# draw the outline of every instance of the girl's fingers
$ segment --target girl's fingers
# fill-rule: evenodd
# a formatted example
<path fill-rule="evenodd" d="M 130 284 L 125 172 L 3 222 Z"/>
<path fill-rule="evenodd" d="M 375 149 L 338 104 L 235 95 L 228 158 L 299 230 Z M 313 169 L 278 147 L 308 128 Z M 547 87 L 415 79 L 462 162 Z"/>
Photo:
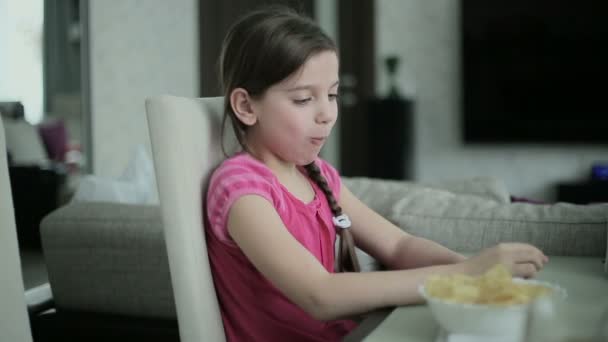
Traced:
<path fill-rule="evenodd" d="M 516 263 L 533 262 L 539 269 L 548 261 L 548 257 L 539 249 L 531 245 L 523 243 L 515 243 L 510 246 L 511 248 L 510 252 L 513 257 L 513 261 Z"/>
<path fill-rule="evenodd" d="M 534 277 L 537 272 L 536 266 L 534 264 L 530 263 L 521 263 L 519 264 L 515 264 L 513 267 L 513 275 L 517 277 L 530 278 Z"/>
<path fill-rule="evenodd" d="M 513 255 L 513 260 L 515 264 L 523 264 L 528 263 L 533 264 L 536 268 L 538 270 L 542 269 L 543 265 L 544 265 L 546 256 L 536 249 L 526 249 L 528 250 L 523 250 Z"/>

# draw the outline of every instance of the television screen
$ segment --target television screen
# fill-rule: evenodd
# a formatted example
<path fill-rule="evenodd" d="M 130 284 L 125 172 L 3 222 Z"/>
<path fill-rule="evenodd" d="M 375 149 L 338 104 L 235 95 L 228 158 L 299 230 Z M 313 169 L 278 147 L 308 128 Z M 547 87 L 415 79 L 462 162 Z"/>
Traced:
<path fill-rule="evenodd" d="M 462 109 L 465 142 L 494 142 L 591 143 L 608 144 L 608 0 L 461 0 L 460 25 L 461 29 L 462 95 Z"/>

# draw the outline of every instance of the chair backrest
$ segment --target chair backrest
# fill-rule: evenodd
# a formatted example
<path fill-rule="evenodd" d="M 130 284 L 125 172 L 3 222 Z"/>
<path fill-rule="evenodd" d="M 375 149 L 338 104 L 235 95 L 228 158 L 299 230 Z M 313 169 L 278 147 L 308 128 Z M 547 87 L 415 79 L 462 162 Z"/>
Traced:
<path fill-rule="evenodd" d="M 220 130 L 223 107 L 223 98 L 185 98 L 166 95 L 146 99 L 146 108 L 155 167 L 166 243 L 181 340 L 183 342 L 216 341 L 225 341 L 225 336 L 219 308 L 212 279 L 204 234 L 204 219 L 203 202 L 208 179 L 212 170 L 224 159 L 221 147 Z M 233 135 L 227 138 L 234 141 Z M 233 141 L 228 146 L 235 146 Z"/>
<path fill-rule="evenodd" d="M 8 171 L 6 146 L 3 123 L 0 116 L 0 269 L 2 273 L 2 281 L 0 281 L 0 341 L 32 342 L 32 339 L 26 305 L 24 288 L 21 269 L 11 188 Z"/>

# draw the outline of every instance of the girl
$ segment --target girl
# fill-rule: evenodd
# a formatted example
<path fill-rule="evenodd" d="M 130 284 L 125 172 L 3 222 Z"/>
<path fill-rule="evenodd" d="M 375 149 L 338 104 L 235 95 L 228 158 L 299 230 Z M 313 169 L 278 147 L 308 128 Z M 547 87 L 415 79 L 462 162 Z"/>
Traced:
<path fill-rule="evenodd" d="M 207 238 L 209 256 L 228 341 L 337 341 L 354 328 L 355 323 L 344 318 L 387 306 L 407 305 L 422 302 L 416 287 L 430 275 L 454 273 L 480 274 L 498 262 L 505 264 L 515 276 L 532 277 L 548 259 L 539 249 L 525 244 L 500 244 L 468 259 L 434 242 L 407 234 L 360 202 L 341 182 L 338 172 L 318 155 L 337 118 L 339 75 L 338 53 L 335 45 L 314 22 L 285 9 L 270 9 L 251 13 L 240 20 L 231 28 L 224 41 L 220 63 L 221 75 L 225 96 L 225 121 L 228 116 L 243 151 L 225 160 L 212 175 L 206 200 L 208 225 Z M 354 244 L 387 266 L 390 271 L 359 273 Z M 334 257 L 336 233 L 341 237 L 338 255 Z"/>

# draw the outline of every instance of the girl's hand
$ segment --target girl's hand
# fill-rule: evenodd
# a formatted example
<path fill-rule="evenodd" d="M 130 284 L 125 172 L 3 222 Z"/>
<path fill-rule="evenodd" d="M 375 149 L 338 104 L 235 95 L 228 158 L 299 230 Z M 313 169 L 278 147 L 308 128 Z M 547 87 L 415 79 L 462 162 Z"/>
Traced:
<path fill-rule="evenodd" d="M 522 243 L 502 243 L 497 245 L 483 250 L 478 254 L 464 261 L 464 264 L 468 274 L 475 275 L 480 275 L 498 263 L 502 263 L 511 273 L 515 277 L 519 277 L 530 278 L 535 276 L 549 259 L 537 248 L 531 245 Z"/>

